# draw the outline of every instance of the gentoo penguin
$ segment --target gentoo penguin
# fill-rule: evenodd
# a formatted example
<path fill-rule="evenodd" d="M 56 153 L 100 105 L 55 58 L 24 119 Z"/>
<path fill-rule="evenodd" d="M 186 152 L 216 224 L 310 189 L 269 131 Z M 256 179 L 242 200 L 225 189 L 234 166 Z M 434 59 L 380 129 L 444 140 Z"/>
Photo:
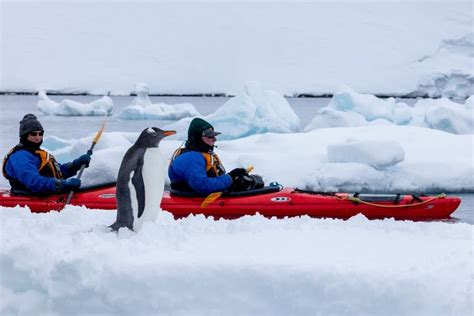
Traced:
<path fill-rule="evenodd" d="M 159 149 L 159 143 L 164 137 L 172 135 L 176 133 L 175 131 L 165 131 L 155 127 L 144 129 L 135 143 L 126 153 L 122 161 L 118 174 L 116 186 L 117 221 L 109 227 L 116 231 L 122 227 L 126 227 L 132 230 L 138 230 L 143 222 L 147 220 L 155 221 L 160 210 L 160 205 L 164 187 L 165 171 L 166 162 L 162 156 Z"/>

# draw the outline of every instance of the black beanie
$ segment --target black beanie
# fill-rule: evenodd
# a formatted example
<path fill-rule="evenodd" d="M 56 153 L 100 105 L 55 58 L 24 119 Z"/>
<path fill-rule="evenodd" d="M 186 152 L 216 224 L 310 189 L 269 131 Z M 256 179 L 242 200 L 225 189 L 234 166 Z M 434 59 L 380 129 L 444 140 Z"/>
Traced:
<path fill-rule="evenodd" d="M 34 114 L 26 114 L 20 122 L 19 131 L 19 135 L 20 137 L 29 133 L 33 131 L 44 131 L 43 127 Z"/>

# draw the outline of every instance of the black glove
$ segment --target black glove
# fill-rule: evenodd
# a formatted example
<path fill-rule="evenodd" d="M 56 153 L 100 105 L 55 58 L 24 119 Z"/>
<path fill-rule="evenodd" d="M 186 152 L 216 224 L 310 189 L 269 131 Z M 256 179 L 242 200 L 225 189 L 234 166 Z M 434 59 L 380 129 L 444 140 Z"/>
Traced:
<path fill-rule="evenodd" d="M 91 160 L 91 155 L 89 154 L 85 154 L 76 159 L 72 162 L 72 167 L 77 170 L 79 170 L 83 164 L 86 168 L 88 167 Z"/>
<path fill-rule="evenodd" d="M 81 185 L 81 180 L 76 178 L 69 178 L 71 179 L 63 180 L 59 180 L 59 188 L 57 188 L 61 191 L 70 191 L 76 189 L 78 189 Z"/>
<path fill-rule="evenodd" d="M 231 177 L 233 181 L 234 181 L 239 178 L 243 176 L 248 174 L 246 169 L 242 168 L 235 168 L 228 173 Z"/>

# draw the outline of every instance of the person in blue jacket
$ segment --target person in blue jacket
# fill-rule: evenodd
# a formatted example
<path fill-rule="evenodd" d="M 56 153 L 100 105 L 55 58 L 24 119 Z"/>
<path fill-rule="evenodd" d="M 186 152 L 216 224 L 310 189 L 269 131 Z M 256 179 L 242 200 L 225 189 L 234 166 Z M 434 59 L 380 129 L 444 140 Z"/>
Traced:
<path fill-rule="evenodd" d="M 41 124 L 35 115 L 31 114 L 26 114 L 20 122 L 19 132 L 20 142 L 14 147 L 13 147 L 5 157 L 3 163 L 3 174 L 9 181 L 12 188 L 11 192 L 15 194 L 47 194 L 67 192 L 80 187 L 81 181 L 75 178 L 69 178 L 75 175 L 82 165 L 88 168 L 91 158 L 89 154 L 83 155 L 71 162 L 63 164 L 59 164 L 51 154 L 40 148 L 43 141 L 44 130 Z"/>
<path fill-rule="evenodd" d="M 215 132 L 213 126 L 205 120 L 198 118 L 192 120 L 188 132 L 188 137 L 184 148 L 177 149 L 173 155 L 168 171 L 172 189 L 183 191 L 193 191 L 198 194 L 204 196 L 214 192 L 219 192 L 229 189 L 236 180 L 240 177 L 247 174 L 246 168 L 235 168 L 227 174 L 218 156 L 214 152 L 214 145 L 216 141 L 216 136 L 221 133 Z"/>

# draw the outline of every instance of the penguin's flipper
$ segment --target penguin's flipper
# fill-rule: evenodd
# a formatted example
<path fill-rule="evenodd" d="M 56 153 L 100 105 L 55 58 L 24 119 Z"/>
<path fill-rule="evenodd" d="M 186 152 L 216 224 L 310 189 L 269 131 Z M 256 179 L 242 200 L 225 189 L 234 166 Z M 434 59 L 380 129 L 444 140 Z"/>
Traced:
<path fill-rule="evenodd" d="M 142 158 L 139 162 L 137 167 L 132 178 L 132 184 L 134 185 L 136 193 L 136 196 L 138 204 L 138 217 L 139 219 L 142 215 L 144 210 L 145 204 L 145 187 L 142 172 L 143 165 L 143 161 Z"/>

